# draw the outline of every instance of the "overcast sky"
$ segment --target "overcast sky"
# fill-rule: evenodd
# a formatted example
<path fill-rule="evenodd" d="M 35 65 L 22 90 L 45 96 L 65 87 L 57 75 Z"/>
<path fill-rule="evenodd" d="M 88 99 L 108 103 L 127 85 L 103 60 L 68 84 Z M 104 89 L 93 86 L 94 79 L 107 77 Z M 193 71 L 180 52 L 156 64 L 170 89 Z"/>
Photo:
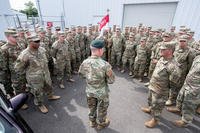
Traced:
<path fill-rule="evenodd" d="M 28 1 L 32 1 L 35 5 L 36 8 L 35 0 L 9 0 L 10 2 L 11 7 L 12 9 L 21 10 L 25 8 L 24 4 L 28 2 Z"/>

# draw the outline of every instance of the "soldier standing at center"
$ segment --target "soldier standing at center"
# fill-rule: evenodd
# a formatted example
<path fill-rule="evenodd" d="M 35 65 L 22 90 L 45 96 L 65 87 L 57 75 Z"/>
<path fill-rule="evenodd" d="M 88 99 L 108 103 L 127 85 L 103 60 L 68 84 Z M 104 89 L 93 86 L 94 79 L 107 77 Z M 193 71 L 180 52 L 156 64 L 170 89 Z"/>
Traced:
<path fill-rule="evenodd" d="M 109 126 L 110 122 L 108 118 L 107 117 L 107 111 L 109 104 L 109 89 L 108 84 L 114 83 L 115 77 L 110 64 L 102 59 L 101 58 L 102 54 L 103 56 L 103 52 L 104 42 L 101 40 L 95 40 L 91 43 L 91 47 L 90 45 L 92 55 L 82 63 L 79 69 L 79 74 L 85 78 L 87 83 L 86 89 L 87 99 L 88 106 L 90 110 L 89 116 L 90 124 L 91 127 L 95 127 L 99 130 Z"/>

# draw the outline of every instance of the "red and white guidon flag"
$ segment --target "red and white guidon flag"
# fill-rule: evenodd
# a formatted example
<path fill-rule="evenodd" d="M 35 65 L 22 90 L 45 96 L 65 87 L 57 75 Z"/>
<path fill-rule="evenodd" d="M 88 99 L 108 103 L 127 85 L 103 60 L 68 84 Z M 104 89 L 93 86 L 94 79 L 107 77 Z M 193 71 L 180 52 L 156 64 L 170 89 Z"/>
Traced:
<path fill-rule="evenodd" d="M 104 16 L 104 17 L 99 24 L 100 25 L 99 29 L 100 27 L 100 31 L 109 21 L 109 15 L 108 15 Z"/>

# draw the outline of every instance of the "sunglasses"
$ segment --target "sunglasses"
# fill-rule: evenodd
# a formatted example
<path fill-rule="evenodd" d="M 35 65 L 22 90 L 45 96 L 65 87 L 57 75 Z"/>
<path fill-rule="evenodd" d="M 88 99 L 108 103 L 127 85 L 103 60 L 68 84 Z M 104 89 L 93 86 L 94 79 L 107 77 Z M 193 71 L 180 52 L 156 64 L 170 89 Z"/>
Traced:
<path fill-rule="evenodd" d="M 36 41 L 33 42 L 35 43 L 40 43 L 40 40 Z"/>

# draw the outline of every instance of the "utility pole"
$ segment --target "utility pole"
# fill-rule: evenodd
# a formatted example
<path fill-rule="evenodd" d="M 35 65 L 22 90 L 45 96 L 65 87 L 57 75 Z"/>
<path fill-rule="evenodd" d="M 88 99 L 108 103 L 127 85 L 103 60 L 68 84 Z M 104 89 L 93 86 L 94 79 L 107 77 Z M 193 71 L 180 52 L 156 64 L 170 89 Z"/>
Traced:
<path fill-rule="evenodd" d="M 40 20 L 40 24 L 43 25 L 44 25 L 43 18 L 42 20 L 42 15 L 40 5 L 40 1 L 38 0 L 36 0 L 38 9 L 38 12 Z"/>
<path fill-rule="evenodd" d="M 62 0 L 63 10 L 63 17 L 64 23 L 64 27 L 65 29 L 66 24 L 66 18 L 65 9 L 65 5 L 64 0 Z M 63 29 L 63 30 L 64 30 L 64 29 Z"/>

